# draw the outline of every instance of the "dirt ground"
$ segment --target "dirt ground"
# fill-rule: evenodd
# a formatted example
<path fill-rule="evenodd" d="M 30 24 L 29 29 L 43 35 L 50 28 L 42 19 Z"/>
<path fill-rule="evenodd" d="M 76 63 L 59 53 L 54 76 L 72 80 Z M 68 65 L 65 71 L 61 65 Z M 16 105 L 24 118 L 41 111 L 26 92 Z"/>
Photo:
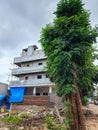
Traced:
<path fill-rule="evenodd" d="M 86 118 L 86 125 L 88 129 L 86 130 L 98 130 L 98 105 L 90 104 L 89 104 L 87 108 L 91 110 L 92 114 Z"/>
<path fill-rule="evenodd" d="M 43 117 L 43 112 L 45 113 L 47 111 L 52 111 L 55 109 L 51 108 L 47 108 L 43 106 L 38 106 L 32 105 L 34 106 L 28 105 L 30 106 L 26 105 L 25 106 L 23 105 L 13 105 L 12 108 L 12 113 L 18 114 L 23 113 L 27 113 L 29 115 L 32 113 L 33 110 L 33 115 L 34 117 L 34 113 L 35 111 L 35 116 L 37 114 L 36 113 L 40 113 L 38 112 L 42 113 L 42 117 L 40 114 L 38 117 L 38 114 L 36 118 L 36 116 L 33 119 L 32 116 L 28 116 L 29 117 L 24 118 L 23 122 L 18 124 L 19 125 L 15 125 L 10 123 L 6 123 L 2 121 L 2 112 L 0 115 L 1 115 L 0 118 L 0 130 L 49 130 L 46 127 L 45 121 Z M 86 124 L 87 130 L 98 130 L 98 106 L 93 104 L 88 105 L 86 108 L 83 109 L 87 109 L 90 110 L 91 114 L 90 115 L 86 115 Z"/>

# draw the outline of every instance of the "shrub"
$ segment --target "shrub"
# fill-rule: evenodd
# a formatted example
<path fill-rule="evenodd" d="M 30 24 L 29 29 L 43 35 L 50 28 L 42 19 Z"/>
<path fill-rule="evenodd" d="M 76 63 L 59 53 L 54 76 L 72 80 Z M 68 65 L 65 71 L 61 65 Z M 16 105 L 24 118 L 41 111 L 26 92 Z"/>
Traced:
<path fill-rule="evenodd" d="M 82 100 L 83 105 L 86 106 L 88 102 L 88 97 L 86 96 L 84 96 Z"/>

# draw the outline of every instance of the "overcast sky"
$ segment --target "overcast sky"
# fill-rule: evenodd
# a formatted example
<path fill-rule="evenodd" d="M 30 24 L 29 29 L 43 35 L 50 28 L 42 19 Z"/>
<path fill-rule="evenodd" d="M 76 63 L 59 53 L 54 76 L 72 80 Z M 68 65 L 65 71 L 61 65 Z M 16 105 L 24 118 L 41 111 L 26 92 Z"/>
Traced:
<path fill-rule="evenodd" d="M 14 57 L 16 57 L 20 56 L 21 50 L 24 48 L 28 47 L 29 45 L 33 45 L 35 44 L 39 46 L 38 41 L 40 37 L 40 33 L 43 26 L 44 27 L 47 23 L 52 22 L 53 18 L 56 16 L 52 15 L 56 8 L 56 6 L 59 0 L 0 0 L 0 82 L 7 82 L 9 73 L 10 73 L 9 69 L 11 68 L 11 63 Z M 83 0 L 83 1 L 85 4 L 85 8 L 91 12 L 91 22 L 92 26 L 93 26 L 98 23 L 98 0 Z"/>

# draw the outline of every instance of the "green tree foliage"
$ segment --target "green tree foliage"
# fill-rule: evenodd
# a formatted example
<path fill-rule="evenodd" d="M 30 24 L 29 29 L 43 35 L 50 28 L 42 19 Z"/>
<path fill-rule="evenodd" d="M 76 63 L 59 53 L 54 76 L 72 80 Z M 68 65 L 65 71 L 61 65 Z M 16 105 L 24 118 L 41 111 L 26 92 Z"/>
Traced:
<path fill-rule="evenodd" d="M 98 84 L 98 66 L 95 66 L 94 75 L 93 79 L 93 83 Z"/>
<path fill-rule="evenodd" d="M 47 61 L 48 67 L 48 72 L 50 79 L 52 79 L 56 84 L 57 88 L 57 92 L 59 96 L 65 95 L 67 91 L 70 93 L 70 91 L 73 91 L 72 87 L 65 87 L 67 86 L 71 86 L 73 83 L 73 65 L 74 63 L 77 69 L 77 81 L 79 89 L 87 94 L 92 85 L 92 78 L 94 74 L 94 67 L 93 63 L 95 56 L 94 58 L 93 51 L 94 53 L 93 43 L 96 43 L 96 38 L 98 34 L 96 28 L 93 29 L 90 24 L 89 19 L 89 14 L 83 7 L 83 3 L 79 0 L 61 0 L 58 4 L 57 9 L 55 13 L 56 17 L 53 22 L 54 23 L 48 24 L 47 24 L 45 28 L 42 29 L 40 42 L 44 48 L 45 53 L 48 57 Z"/>
<path fill-rule="evenodd" d="M 95 69 L 93 62 L 95 58 L 93 44 L 97 43 L 96 42 L 96 38 L 98 35 L 98 31 L 97 27 L 93 28 L 91 27 L 89 19 L 89 13 L 83 7 L 82 1 L 80 0 L 62 0 L 58 3 L 56 11 L 53 13 L 57 16 L 56 17 L 52 23 L 46 25 L 46 27 L 42 29 L 40 40 L 41 43 L 43 47 L 44 51 L 47 56 L 47 64 L 48 74 L 51 80 L 55 82 L 56 86 L 57 94 L 62 97 L 67 99 L 73 104 L 74 104 L 72 108 L 69 110 L 80 108 L 77 110 L 77 115 L 81 110 L 80 104 L 81 106 L 80 100 L 76 99 L 79 98 L 78 88 L 81 94 L 81 95 L 85 96 L 92 87 L 92 80 L 94 75 Z M 72 124 L 72 126 L 70 126 L 71 130 L 76 130 L 80 129 L 81 130 L 85 130 L 85 124 L 82 128 L 83 119 L 79 118 L 79 116 L 81 115 L 75 116 L 76 112 L 72 113 L 73 114 L 72 118 L 78 118 L 79 121 L 75 122 L 76 120 L 73 122 L 78 124 L 75 128 Z M 78 106 L 74 103 L 77 102 L 79 106 Z M 73 94 L 76 93 L 76 95 Z"/>

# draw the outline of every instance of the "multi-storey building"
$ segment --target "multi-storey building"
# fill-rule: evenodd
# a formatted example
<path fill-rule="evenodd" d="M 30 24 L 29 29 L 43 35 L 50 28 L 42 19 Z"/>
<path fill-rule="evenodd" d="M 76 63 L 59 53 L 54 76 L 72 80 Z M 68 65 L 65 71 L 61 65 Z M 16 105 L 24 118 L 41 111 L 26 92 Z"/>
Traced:
<path fill-rule="evenodd" d="M 25 88 L 25 93 L 24 100 L 23 104 L 37 104 L 44 105 L 49 103 L 50 102 L 57 102 L 57 97 L 55 93 L 55 84 L 49 80 L 49 79 L 46 74 L 46 70 L 45 68 L 46 64 L 46 60 L 47 58 L 44 53 L 44 51 L 40 49 L 40 50 L 34 45 L 35 46 L 30 46 L 27 48 L 23 49 L 20 57 L 18 57 L 14 58 L 14 64 L 17 65 L 17 68 L 12 69 L 12 75 L 17 77 L 18 79 L 18 80 L 10 82 L 10 87 L 17 87 L 24 86 Z"/>

